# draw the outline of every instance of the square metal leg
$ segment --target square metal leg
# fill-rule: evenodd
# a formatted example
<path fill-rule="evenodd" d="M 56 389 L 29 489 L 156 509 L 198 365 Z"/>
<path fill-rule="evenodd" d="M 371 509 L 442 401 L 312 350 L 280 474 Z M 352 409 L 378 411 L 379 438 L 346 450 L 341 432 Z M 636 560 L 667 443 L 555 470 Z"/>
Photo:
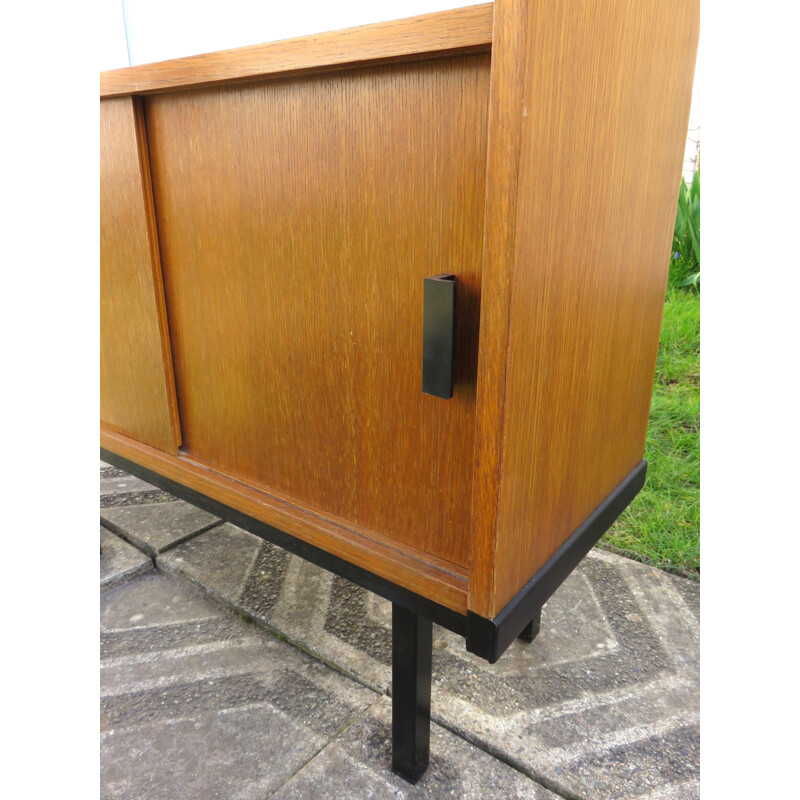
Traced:
<path fill-rule="evenodd" d="M 531 644 L 540 630 L 541 614 L 541 608 L 519 635 L 518 638 L 523 641 Z"/>
<path fill-rule="evenodd" d="M 393 771 L 412 783 L 416 783 L 426 770 L 429 761 L 431 680 L 432 658 L 432 622 L 393 603 L 392 608 L 392 767 Z"/>

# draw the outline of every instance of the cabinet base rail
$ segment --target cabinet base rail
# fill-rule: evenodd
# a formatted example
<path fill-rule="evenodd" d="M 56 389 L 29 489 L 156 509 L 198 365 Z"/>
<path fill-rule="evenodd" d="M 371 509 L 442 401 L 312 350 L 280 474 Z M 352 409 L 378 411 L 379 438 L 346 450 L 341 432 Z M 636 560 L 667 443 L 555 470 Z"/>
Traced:
<path fill-rule="evenodd" d="M 393 770 L 411 782 L 416 782 L 426 770 L 429 755 L 430 701 L 432 666 L 432 623 L 437 624 L 465 637 L 467 650 L 494 664 L 516 638 L 531 643 L 539 631 L 542 606 L 634 498 L 644 484 L 647 462 L 641 461 L 513 598 L 494 619 L 487 619 L 470 611 L 463 615 L 312 545 L 106 449 L 100 448 L 101 460 L 119 468 L 317 565 L 360 585 L 392 602 L 392 717 Z"/>

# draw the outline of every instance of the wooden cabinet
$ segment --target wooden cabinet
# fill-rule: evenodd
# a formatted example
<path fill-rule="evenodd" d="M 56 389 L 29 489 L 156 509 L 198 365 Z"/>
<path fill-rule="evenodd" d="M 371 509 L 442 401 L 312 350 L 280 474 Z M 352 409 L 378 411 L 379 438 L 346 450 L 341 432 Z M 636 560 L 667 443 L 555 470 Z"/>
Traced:
<path fill-rule="evenodd" d="M 199 462 L 267 493 L 276 493 L 371 537 L 383 539 L 423 560 L 429 556 L 465 571 L 469 562 L 469 537 L 486 150 L 489 56 L 484 54 L 407 63 L 156 96 L 146 103 L 146 121 L 184 451 Z M 421 393 L 423 278 L 445 271 L 458 273 L 458 345 L 454 396 L 448 403 Z"/>
<path fill-rule="evenodd" d="M 543 603 L 642 487 L 646 465 L 642 459 L 689 110 L 698 32 L 698 0 L 499 1 L 489 4 L 310 37 L 108 72 L 101 76 L 101 447 L 103 458 L 389 598 L 393 605 L 393 760 L 395 770 L 414 781 L 427 766 L 431 669 L 431 620 L 464 635 L 468 649 L 494 662 L 517 636 L 532 640 Z"/>
<path fill-rule="evenodd" d="M 101 354 L 101 420 L 105 428 L 172 454 L 177 453 L 180 437 L 162 285 L 156 228 L 149 178 L 146 136 L 140 103 L 136 98 L 124 97 L 101 102 L 101 146 L 100 161 L 101 183 Z"/>
<path fill-rule="evenodd" d="M 698 32 L 697 0 L 497 1 L 499 2 L 333 33 L 104 73 L 101 77 L 102 445 L 104 454 L 190 497 L 287 537 L 281 541 L 384 588 L 428 603 L 429 616 L 467 634 L 467 646 L 494 661 L 558 583 L 633 497 L 644 479 L 643 451 L 689 108 Z M 450 400 L 422 393 L 424 279 L 452 273 L 456 296 Z"/>

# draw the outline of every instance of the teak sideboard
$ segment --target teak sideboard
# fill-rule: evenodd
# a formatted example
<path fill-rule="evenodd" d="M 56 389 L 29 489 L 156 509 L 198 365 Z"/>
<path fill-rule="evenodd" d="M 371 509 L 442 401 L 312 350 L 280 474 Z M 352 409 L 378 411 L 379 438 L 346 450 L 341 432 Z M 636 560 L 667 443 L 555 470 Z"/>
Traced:
<path fill-rule="evenodd" d="M 541 606 L 642 487 L 645 471 L 643 453 L 698 42 L 698 0 L 501 0 L 488 4 L 330 33 L 106 72 L 101 77 L 101 457 L 389 598 L 393 603 L 393 768 L 414 781 L 427 766 L 431 667 L 431 620 L 465 636 L 467 649 L 494 662 L 518 636 L 533 639 Z"/>

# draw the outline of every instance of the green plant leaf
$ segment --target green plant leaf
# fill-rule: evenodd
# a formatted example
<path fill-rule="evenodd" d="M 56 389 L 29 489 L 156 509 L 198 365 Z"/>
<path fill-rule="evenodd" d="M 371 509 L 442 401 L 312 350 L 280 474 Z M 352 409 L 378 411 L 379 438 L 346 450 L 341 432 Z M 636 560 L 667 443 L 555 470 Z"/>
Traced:
<path fill-rule="evenodd" d="M 685 233 L 685 218 L 679 202 L 677 211 L 674 232 L 674 241 L 679 244 L 682 240 Z"/>
<path fill-rule="evenodd" d="M 673 247 L 670 257 L 670 285 L 677 287 L 699 287 L 700 249 L 700 178 L 698 169 L 693 176 L 690 188 L 683 177 L 680 183 L 673 236 Z M 679 253 L 679 257 L 675 258 L 675 252 Z"/>
<path fill-rule="evenodd" d="M 686 287 L 691 286 L 695 287 L 699 284 L 700 280 L 700 272 L 698 272 L 691 274 L 678 284 L 681 287 Z"/>

